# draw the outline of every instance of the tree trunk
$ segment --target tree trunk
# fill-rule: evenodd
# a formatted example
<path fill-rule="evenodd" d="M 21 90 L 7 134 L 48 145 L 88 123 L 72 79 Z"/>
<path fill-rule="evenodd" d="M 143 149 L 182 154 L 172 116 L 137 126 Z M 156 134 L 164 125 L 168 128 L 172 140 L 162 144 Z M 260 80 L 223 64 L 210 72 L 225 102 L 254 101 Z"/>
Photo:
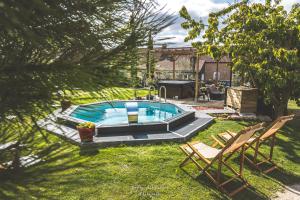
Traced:
<path fill-rule="evenodd" d="M 287 113 L 288 109 L 287 111 L 288 103 L 288 98 L 287 100 L 283 100 L 281 101 L 277 104 L 273 104 L 274 114 L 273 118 L 276 119 L 276 118 L 289 114 Z"/>
<path fill-rule="evenodd" d="M 147 52 L 146 63 L 146 77 L 149 78 L 150 74 L 150 51 L 148 48 Z"/>

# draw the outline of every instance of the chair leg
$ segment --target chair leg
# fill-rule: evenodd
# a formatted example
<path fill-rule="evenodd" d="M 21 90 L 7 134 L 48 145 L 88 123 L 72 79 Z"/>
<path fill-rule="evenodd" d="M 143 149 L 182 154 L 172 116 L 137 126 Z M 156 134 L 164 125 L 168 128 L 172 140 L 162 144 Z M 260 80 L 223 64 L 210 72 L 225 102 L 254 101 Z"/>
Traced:
<path fill-rule="evenodd" d="M 268 156 L 265 155 L 259 151 L 260 150 L 255 151 L 256 157 L 256 159 L 251 159 L 246 156 L 245 157 L 246 160 L 258 170 L 261 172 L 266 173 L 266 174 L 272 171 L 277 168 L 280 168 L 272 161 L 272 157 L 273 147 L 271 147 L 270 151 L 270 155 Z M 272 166 L 269 168 L 263 171 L 260 166 L 260 165 L 264 163 L 270 163 Z M 263 159 L 262 161 L 258 162 L 257 163 L 257 159 L 258 155 L 262 157 Z"/>
<path fill-rule="evenodd" d="M 203 171 L 203 167 L 197 162 L 198 161 L 193 158 L 193 157 L 195 153 L 195 152 L 190 153 L 185 151 L 184 149 L 180 147 L 180 148 L 183 152 L 183 153 L 187 155 L 187 156 L 182 162 L 179 166 L 179 167 L 183 167 L 184 166 L 190 161 L 191 161 L 197 166 L 199 170 Z M 206 163 L 205 160 L 204 162 Z"/>
<path fill-rule="evenodd" d="M 235 170 L 224 161 L 222 162 L 235 176 L 225 181 L 218 186 L 221 187 L 222 187 L 227 184 L 236 179 L 239 179 L 242 183 L 242 185 L 236 189 L 229 193 L 227 192 L 225 193 L 229 194 L 227 195 L 231 197 L 235 195 L 239 192 L 248 187 L 249 185 L 249 183 L 243 178 L 242 173 L 243 169 L 242 171 L 240 167 L 240 173 Z M 243 160 L 244 159 L 241 159 L 241 163 Z M 242 166 L 243 168 L 243 165 Z"/>
<path fill-rule="evenodd" d="M 253 162 L 253 157 L 252 159 L 245 155 L 244 157 L 246 161 L 247 159 L 248 163 L 250 163 L 255 169 L 260 171 L 259 167 Z"/>
<path fill-rule="evenodd" d="M 219 160 L 218 165 L 217 177 L 215 179 L 208 171 L 207 173 L 208 168 L 212 165 L 212 163 L 208 164 L 201 172 L 208 176 L 208 178 L 212 180 L 215 185 L 216 185 L 218 189 L 225 193 L 229 196 L 231 197 L 233 196 L 244 189 L 249 186 L 248 182 L 242 177 L 241 173 L 240 173 L 236 171 L 230 166 L 221 158 L 222 159 L 217 159 Z M 238 188 L 231 192 L 228 192 L 223 186 L 237 178 L 241 180 L 243 184 Z M 223 163 L 230 171 L 232 171 L 235 176 L 223 182 L 221 182 L 221 171 Z M 198 167 L 198 163 L 195 162 Z M 243 162 L 243 159 L 240 161 Z M 240 171 L 242 171 L 241 168 Z"/>
<path fill-rule="evenodd" d="M 270 149 L 271 148 L 270 150 L 269 159 L 272 160 L 273 152 L 273 151 L 275 144 L 276 135 L 275 134 L 272 136 L 271 143 Z"/>
<path fill-rule="evenodd" d="M 253 163 L 255 164 L 257 162 L 257 158 L 259 146 L 260 144 L 259 139 L 256 143 L 254 151 L 255 151 L 254 154 Z"/>
<path fill-rule="evenodd" d="M 240 176 L 242 176 L 244 164 L 244 159 L 245 145 L 243 145 L 242 148 L 241 152 L 240 165 L 240 172 L 239 170 Z"/>
<path fill-rule="evenodd" d="M 229 194 L 230 197 L 232 197 L 244 189 L 250 186 L 249 183 L 245 182 L 247 183 L 244 184 L 240 187 L 230 193 Z"/>
<path fill-rule="evenodd" d="M 276 163 L 273 162 L 270 158 L 270 157 L 265 156 L 263 153 L 259 152 L 258 152 L 264 159 L 265 157 L 265 161 L 263 162 L 267 162 L 271 164 L 272 166 L 269 168 L 261 172 L 268 174 L 266 173 L 268 173 L 276 169 L 277 168 L 279 168 Z"/>
<path fill-rule="evenodd" d="M 195 153 L 192 153 L 188 155 L 187 153 L 187 157 L 183 160 L 179 166 L 182 167 L 188 163 L 188 162 L 194 154 Z M 186 153 L 186 152 L 185 151 L 185 153 Z"/>
<path fill-rule="evenodd" d="M 187 152 L 183 149 L 181 148 L 183 151 L 187 156 L 180 165 L 181 167 L 186 164 L 189 160 L 193 162 L 197 167 L 200 171 L 200 173 L 202 173 L 206 175 L 209 179 L 211 179 L 218 189 L 226 194 L 231 197 L 233 196 L 250 185 L 248 183 L 243 177 L 242 174 L 243 170 L 244 156 L 245 146 L 243 146 L 242 153 L 243 157 L 242 155 L 240 162 L 240 167 L 239 172 L 238 172 L 226 163 L 225 161 L 227 157 L 224 160 L 222 156 L 218 157 L 220 158 L 216 158 L 218 161 L 218 167 L 216 176 L 215 176 L 208 172 L 208 170 L 216 160 L 208 161 L 203 158 L 199 157 L 199 160 L 203 161 L 206 164 L 205 167 L 201 166 L 194 158 L 194 152 L 192 153 Z M 229 193 L 223 186 L 227 184 L 237 178 L 241 180 L 243 184 L 240 187 Z M 230 171 L 232 171 L 234 175 L 235 176 L 227 180 L 222 183 L 221 180 L 221 175 L 222 167 L 223 163 Z M 232 155 L 227 155 L 230 157 L 233 155 L 231 154 Z"/>
<path fill-rule="evenodd" d="M 222 156 L 219 157 L 218 167 L 217 176 L 217 181 L 219 185 L 221 182 L 221 178 L 222 164 Z"/>

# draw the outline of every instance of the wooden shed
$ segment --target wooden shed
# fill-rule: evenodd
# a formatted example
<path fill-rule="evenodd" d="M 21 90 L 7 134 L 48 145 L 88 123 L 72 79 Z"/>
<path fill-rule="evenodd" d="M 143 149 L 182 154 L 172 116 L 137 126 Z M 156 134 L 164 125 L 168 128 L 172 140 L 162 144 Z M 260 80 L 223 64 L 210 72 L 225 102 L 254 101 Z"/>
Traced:
<path fill-rule="evenodd" d="M 257 111 L 257 99 L 258 93 L 257 88 L 253 88 L 243 87 L 239 86 L 241 87 L 231 87 L 227 89 L 226 105 L 236 110 L 241 113 L 256 113 Z"/>

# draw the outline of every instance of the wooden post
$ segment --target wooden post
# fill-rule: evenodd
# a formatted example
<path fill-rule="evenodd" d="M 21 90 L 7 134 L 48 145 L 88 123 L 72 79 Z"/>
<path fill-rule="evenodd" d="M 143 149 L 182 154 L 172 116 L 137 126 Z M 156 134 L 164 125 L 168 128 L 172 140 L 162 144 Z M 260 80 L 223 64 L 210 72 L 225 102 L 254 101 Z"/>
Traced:
<path fill-rule="evenodd" d="M 230 64 L 230 85 L 229 85 L 231 88 L 232 84 L 232 66 Z"/>
<path fill-rule="evenodd" d="M 198 100 L 199 83 L 199 57 L 197 53 L 197 63 L 196 67 L 195 82 L 195 102 L 199 101 Z"/>
<path fill-rule="evenodd" d="M 216 75 L 216 85 L 218 85 L 219 79 L 219 75 L 218 77 L 219 71 L 219 59 L 217 62 Z"/>
<path fill-rule="evenodd" d="M 147 64 L 146 62 L 147 68 L 146 66 L 147 70 L 146 76 L 149 80 L 150 78 L 150 64 L 151 66 L 150 61 L 151 63 L 150 58 L 150 51 L 148 48 L 147 53 Z M 146 82 L 148 82 L 147 80 Z"/>
<path fill-rule="evenodd" d="M 175 80 L 175 57 L 173 55 L 173 80 Z"/>

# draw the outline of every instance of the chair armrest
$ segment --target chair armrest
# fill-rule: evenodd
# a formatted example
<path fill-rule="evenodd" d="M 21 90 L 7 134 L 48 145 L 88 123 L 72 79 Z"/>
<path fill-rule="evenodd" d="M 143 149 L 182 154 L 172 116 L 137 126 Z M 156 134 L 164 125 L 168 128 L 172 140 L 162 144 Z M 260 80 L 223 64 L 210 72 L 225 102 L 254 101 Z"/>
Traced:
<path fill-rule="evenodd" d="M 215 137 L 214 136 L 210 136 L 212 137 L 212 139 L 216 142 L 211 146 L 214 147 L 219 144 L 222 148 L 226 146 L 225 145 Z"/>

